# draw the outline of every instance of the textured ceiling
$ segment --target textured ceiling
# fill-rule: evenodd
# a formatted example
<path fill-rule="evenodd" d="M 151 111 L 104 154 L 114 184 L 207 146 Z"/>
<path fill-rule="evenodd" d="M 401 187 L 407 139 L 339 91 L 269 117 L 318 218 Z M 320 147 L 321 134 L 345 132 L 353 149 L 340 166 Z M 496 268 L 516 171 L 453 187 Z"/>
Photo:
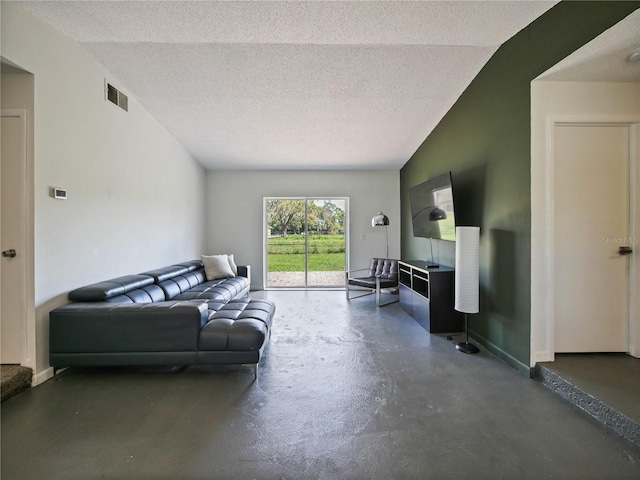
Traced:
<path fill-rule="evenodd" d="M 208 169 L 399 169 L 412 155 L 499 46 L 558 2 L 554 1 L 512 1 L 178 1 L 68 1 L 18 2 L 23 8 L 81 43 L 114 77 L 110 80 L 134 97 Z"/>

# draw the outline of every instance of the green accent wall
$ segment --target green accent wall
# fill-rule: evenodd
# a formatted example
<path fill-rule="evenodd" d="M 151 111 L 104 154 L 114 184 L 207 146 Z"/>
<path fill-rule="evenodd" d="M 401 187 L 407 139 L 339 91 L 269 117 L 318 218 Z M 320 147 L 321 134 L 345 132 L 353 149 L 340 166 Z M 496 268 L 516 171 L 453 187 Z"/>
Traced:
<path fill-rule="evenodd" d="M 435 262 L 454 267 L 455 243 L 415 238 L 412 232 L 409 193 L 411 187 L 447 171 L 453 172 L 456 225 L 475 225 L 481 227 L 480 264 L 480 314 L 469 316 L 469 333 L 487 348 L 524 373 L 529 373 L 530 355 L 530 280 L 531 276 L 530 127 L 530 84 L 533 79 L 640 7 L 640 1 L 564 1 L 555 6 L 501 46 L 430 135 L 401 170 L 401 254 L 404 259 L 430 259 L 432 246 Z"/>

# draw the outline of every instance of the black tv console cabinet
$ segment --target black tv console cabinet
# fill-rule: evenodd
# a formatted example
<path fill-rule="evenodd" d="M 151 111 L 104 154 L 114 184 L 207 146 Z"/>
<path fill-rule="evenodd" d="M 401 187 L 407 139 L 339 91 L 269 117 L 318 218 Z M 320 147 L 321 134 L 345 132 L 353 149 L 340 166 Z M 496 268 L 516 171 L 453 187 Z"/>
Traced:
<path fill-rule="evenodd" d="M 431 333 L 442 333 L 459 332 L 463 330 L 463 315 L 454 310 L 454 278 L 455 272 L 453 268 L 441 266 L 435 267 L 429 267 L 425 261 L 410 261 L 400 260 L 399 265 L 399 294 L 401 307 L 423 327 Z"/>

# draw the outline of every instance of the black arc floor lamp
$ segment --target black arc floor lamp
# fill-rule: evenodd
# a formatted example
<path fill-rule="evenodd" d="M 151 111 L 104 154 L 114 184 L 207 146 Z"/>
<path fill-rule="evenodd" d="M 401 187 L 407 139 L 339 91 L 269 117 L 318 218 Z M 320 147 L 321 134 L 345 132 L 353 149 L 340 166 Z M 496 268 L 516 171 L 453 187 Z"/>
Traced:
<path fill-rule="evenodd" d="M 456 349 L 464 353 L 479 353 L 478 347 L 469 343 L 467 315 L 479 313 L 479 227 L 467 226 L 456 227 L 455 268 L 455 310 L 464 313 L 466 341 L 457 344 Z"/>

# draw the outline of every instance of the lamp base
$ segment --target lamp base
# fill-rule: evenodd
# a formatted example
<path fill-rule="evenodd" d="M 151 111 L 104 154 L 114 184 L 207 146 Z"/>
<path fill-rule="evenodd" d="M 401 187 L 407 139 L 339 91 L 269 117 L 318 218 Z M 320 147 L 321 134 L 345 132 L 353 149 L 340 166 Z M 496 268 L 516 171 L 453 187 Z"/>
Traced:
<path fill-rule="evenodd" d="M 464 353 L 470 354 L 477 353 L 479 352 L 479 348 L 476 346 L 468 342 L 463 342 L 456 344 L 456 349 Z"/>

